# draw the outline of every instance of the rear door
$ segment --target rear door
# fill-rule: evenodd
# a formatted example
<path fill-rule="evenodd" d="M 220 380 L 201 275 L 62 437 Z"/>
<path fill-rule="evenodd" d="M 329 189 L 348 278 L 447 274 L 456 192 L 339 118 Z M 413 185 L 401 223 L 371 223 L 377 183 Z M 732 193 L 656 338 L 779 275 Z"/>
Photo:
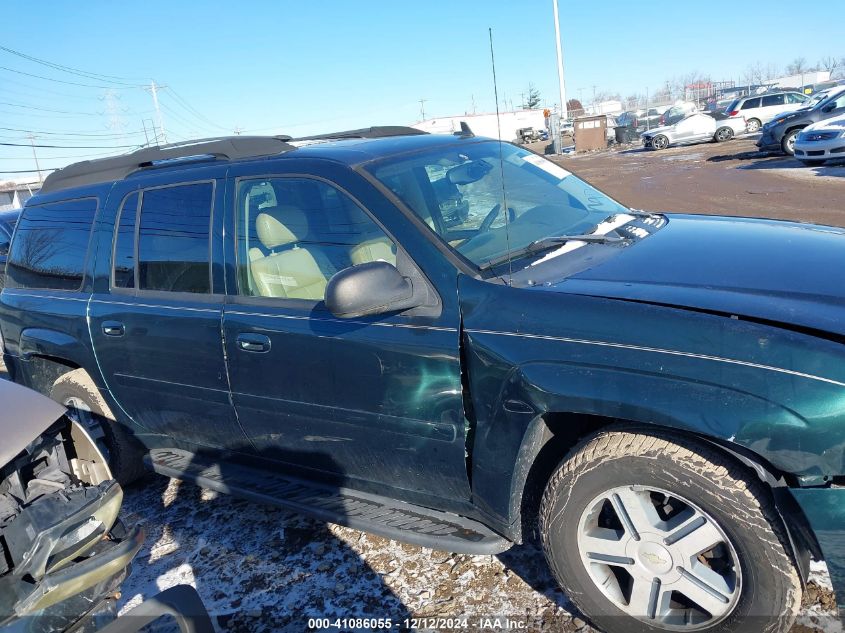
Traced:
<path fill-rule="evenodd" d="M 759 117 L 762 123 L 767 123 L 786 109 L 786 95 L 782 93 L 780 94 L 766 95 L 761 98 L 761 108 Z"/>
<path fill-rule="evenodd" d="M 386 487 L 463 501 L 470 498 L 465 455 L 466 420 L 463 413 L 459 345 L 459 319 L 454 272 L 448 283 L 448 301 L 435 311 L 340 319 L 328 312 L 323 301 L 326 281 L 338 270 L 379 259 L 395 265 L 404 274 L 419 269 L 387 227 L 376 221 L 366 197 L 376 190 L 347 168 L 323 168 L 316 163 L 300 168 L 290 159 L 292 173 L 266 173 L 266 166 L 232 167 L 229 232 L 237 237 L 230 255 L 232 279 L 224 315 L 224 331 L 233 399 L 242 426 L 262 457 L 293 467 L 300 477 L 340 477 L 382 491 Z M 375 202 L 390 205 L 382 196 Z"/>
<path fill-rule="evenodd" d="M 112 193 L 101 231 L 94 294 L 90 302 L 90 333 L 105 382 L 124 412 L 149 433 L 168 437 L 163 442 L 183 441 L 193 445 L 246 451 L 250 445 L 239 428 L 229 396 L 221 332 L 223 279 L 212 271 L 212 262 L 220 260 L 225 172 L 221 167 L 202 169 L 175 183 L 162 177 L 146 179 L 143 185 L 119 184 Z"/>

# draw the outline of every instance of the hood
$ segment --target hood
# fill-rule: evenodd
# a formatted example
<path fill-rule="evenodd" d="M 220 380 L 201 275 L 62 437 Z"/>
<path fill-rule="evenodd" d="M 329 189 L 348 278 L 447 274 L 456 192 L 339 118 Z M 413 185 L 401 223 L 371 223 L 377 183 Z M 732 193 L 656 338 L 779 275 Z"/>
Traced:
<path fill-rule="evenodd" d="M 806 127 L 803 131 L 816 131 L 827 130 L 845 132 L 845 115 L 842 115 L 821 120 Z"/>
<path fill-rule="evenodd" d="M 841 281 L 845 267 L 845 229 L 779 221 L 709 216 L 670 215 L 666 226 L 646 238 L 591 267 L 544 287 L 552 290 L 662 304 L 723 313 L 812 329 L 845 337 L 845 284 Z"/>
<path fill-rule="evenodd" d="M 0 380 L 0 402 L 2 406 L 0 417 L 0 467 L 5 466 L 27 446 L 40 435 L 65 413 L 65 408 L 41 394 L 6 380 Z"/>
<path fill-rule="evenodd" d="M 665 125 L 667 126 L 662 126 L 650 129 L 643 133 L 641 136 L 649 135 L 649 136 L 661 133 L 665 133 L 674 130 L 675 125 Z"/>

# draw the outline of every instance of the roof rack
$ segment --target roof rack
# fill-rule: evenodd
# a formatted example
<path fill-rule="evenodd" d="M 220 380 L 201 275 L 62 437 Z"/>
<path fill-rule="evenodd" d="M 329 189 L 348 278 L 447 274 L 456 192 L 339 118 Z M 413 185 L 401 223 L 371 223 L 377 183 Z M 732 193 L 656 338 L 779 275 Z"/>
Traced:
<path fill-rule="evenodd" d="M 41 188 L 41 193 L 48 193 L 68 188 L 122 179 L 136 171 L 178 163 L 214 160 L 234 160 L 252 157 L 268 156 L 297 149 L 286 141 L 292 140 L 290 136 L 230 136 L 195 140 L 141 149 L 131 153 L 108 158 L 78 162 L 56 171 L 47 176 Z"/>
<path fill-rule="evenodd" d="M 295 141 L 325 140 L 348 139 L 354 139 L 356 138 L 367 139 L 428 134 L 429 133 L 415 128 L 404 126 L 374 126 L 372 127 L 310 136 L 293 139 Z"/>

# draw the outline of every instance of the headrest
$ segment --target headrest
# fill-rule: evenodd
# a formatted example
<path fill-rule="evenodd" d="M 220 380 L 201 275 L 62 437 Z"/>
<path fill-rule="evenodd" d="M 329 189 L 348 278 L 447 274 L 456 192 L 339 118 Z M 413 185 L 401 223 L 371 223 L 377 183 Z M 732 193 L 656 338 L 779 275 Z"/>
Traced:
<path fill-rule="evenodd" d="M 256 231 L 259 239 L 265 248 L 270 249 L 301 241 L 308 234 L 308 224 L 306 214 L 297 207 L 283 206 L 265 208 L 256 218 Z"/>

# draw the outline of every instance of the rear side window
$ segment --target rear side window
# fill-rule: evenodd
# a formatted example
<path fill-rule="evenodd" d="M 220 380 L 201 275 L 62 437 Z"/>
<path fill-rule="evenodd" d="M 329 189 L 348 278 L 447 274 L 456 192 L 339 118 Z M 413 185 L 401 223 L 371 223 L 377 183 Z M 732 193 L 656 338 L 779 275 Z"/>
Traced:
<path fill-rule="evenodd" d="M 97 207 L 97 199 L 85 198 L 34 206 L 26 207 L 19 222 L 8 260 L 6 286 L 12 288 L 36 288 L 60 290 L 81 290 L 85 262 L 93 222 Z"/>
<path fill-rule="evenodd" d="M 762 98 L 762 107 L 776 106 L 783 105 L 785 98 L 783 94 L 777 94 L 775 95 L 769 95 Z"/>
<path fill-rule="evenodd" d="M 200 293 L 209 293 L 211 288 L 209 257 L 211 214 L 214 188 L 212 183 L 207 182 L 146 190 L 142 191 L 138 249 L 138 288 L 142 290 Z"/>
<path fill-rule="evenodd" d="M 745 102 L 741 107 L 742 110 L 757 108 L 759 108 L 761 103 L 761 98 L 752 98 L 754 99 L 749 99 L 745 101 Z"/>
<path fill-rule="evenodd" d="M 139 196 L 137 192 L 128 196 L 124 201 L 121 208 L 115 239 L 113 263 L 113 288 L 135 288 L 135 244 L 136 224 Z"/>

